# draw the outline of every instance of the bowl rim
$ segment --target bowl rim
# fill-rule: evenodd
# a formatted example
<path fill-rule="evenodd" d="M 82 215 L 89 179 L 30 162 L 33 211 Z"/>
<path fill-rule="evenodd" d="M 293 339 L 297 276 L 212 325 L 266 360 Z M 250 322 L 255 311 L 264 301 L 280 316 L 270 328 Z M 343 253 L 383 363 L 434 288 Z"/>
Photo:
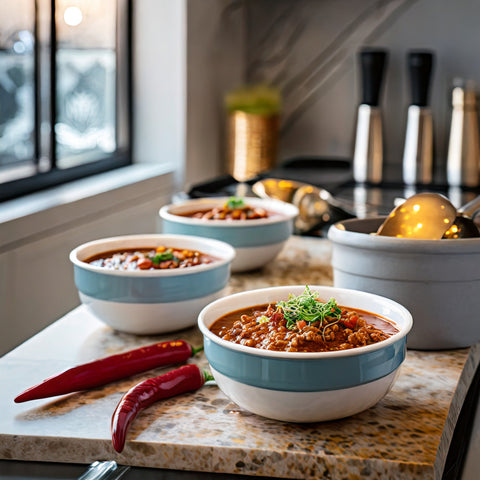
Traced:
<path fill-rule="evenodd" d="M 223 196 L 221 197 L 204 197 L 200 198 L 183 200 L 175 203 L 171 203 L 160 208 L 159 213 L 160 217 L 173 222 L 178 223 L 226 228 L 251 227 L 279 223 L 289 221 L 299 215 L 299 210 L 295 205 L 275 199 L 265 199 L 258 197 L 253 197 L 247 196 L 248 202 L 255 206 L 261 206 L 279 214 L 271 217 L 257 219 L 228 221 L 222 220 L 207 220 L 189 217 L 181 216 L 171 212 L 172 209 L 205 204 L 204 206 L 221 204 L 225 203 L 232 196 Z"/>
<path fill-rule="evenodd" d="M 328 231 L 328 239 L 335 243 L 370 249 L 386 249 L 390 250 L 394 248 L 399 251 L 407 250 L 411 252 L 416 251 L 429 254 L 440 254 L 458 250 L 464 253 L 477 252 L 480 248 L 480 237 L 474 238 L 432 240 L 426 239 L 402 238 L 387 236 L 375 235 L 374 232 L 366 233 L 348 230 L 339 226 L 344 224 L 348 225 L 357 222 L 364 223 L 385 220 L 388 216 L 375 216 L 364 218 L 355 218 L 343 220 L 331 225 Z M 464 250 L 467 246 L 468 250 Z"/>
<path fill-rule="evenodd" d="M 131 235 L 123 235 L 103 238 L 86 242 L 74 248 L 69 255 L 69 259 L 76 267 L 101 274 L 128 277 L 164 277 L 184 275 L 188 275 L 218 268 L 232 262 L 236 255 L 235 249 L 229 244 L 220 240 L 190 235 L 174 234 L 133 234 Z M 208 246 L 215 249 L 219 252 L 217 255 L 218 260 L 211 263 L 198 265 L 193 268 L 146 270 L 111 270 L 89 264 L 78 258 L 79 254 L 82 250 L 109 242 L 139 241 L 145 239 L 161 240 L 165 239 L 170 242 L 181 241 L 195 244 L 195 246 L 184 248 L 190 248 L 195 250 L 202 251 L 202 246 Z M 98 253 L 101 253 L 101 248 Z"/>
<path fill-rule="evenodd" d="M 338 292 L 355 296 L 375 298 L 385 303 L 398 310 L 407 322 L 401 328 L 399 332 L 384 340 L 371 345 L 346 350 L 325 352 L 288 352 L 265 350 L 259 349 L 238 344 L 222 339 L 216 335 L 205 325 L 204 320 L 205 316 L 209 310 L 219 304 L 234 298 L 247 297 L 253 293 L 257 294 L 290 289 L 304 289 L 306 285 L 281 285 L 283 286 L 268 287 L 240 292 L 220 298 L 209 304 L 202 309 L 198 316 L 198 326 L 203 335 L 211 341 L 226 348 L 254 356 L 263 357 L 311 360 L 313 359 L 349 357 L 360 355 L 382 349 L 387 346 L 397 342 L 406 336 L 413 326 L 413 319 L 411 314 L 404 306 L 393 300 L 376 294 L 351 289 L 320 285 L 308 285 L 312 291 L 334 292 Z"/>

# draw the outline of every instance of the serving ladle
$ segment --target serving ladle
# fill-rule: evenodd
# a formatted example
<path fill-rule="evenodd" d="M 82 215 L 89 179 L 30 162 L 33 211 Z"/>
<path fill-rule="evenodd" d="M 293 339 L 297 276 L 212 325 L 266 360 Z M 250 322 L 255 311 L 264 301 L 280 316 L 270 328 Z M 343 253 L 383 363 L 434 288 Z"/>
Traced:
<path fill-rule="evenodd" d="M 292 203 L 293 197 L 297 190 L 306 184 L 290 180 L 271 178 L 267 178 L 258 181 L 252 185 L 252 191 L 261 198 L 266 198 L 277 199 L 285 202 Z"/>
<path fill-rule="evenodd" d="M 295 221 L 295 229 L 297 233 L 308 234 L 324 227 L 329 224 L 342 220 L 355 217 L 355 215 L 346 210 L 336 202 L 331 193 L 324 189 L 312 185 L 291 180 L 278 179 L 274 178 L 267 178 L 257 181 L 252 187 L 252 191 L 261 198 L 271 198 L 294 204 L 299 210 L 299 214 Z"/>
<path fill-rule="evenodd" d="M 472 219 L 480 208 L 480 196 L 458 209 L 443 195 L 435 193 L 420 193 L 411 196 L 393 210 L 377 231 L 377 235 L 405 238 L 428 239 L 432 240 L 445 238 L 450 239 L 474 237 L 480 237 L 479 231 Z"/>
<path fill-rule="evenodd" d="M 473 219 L 474 219 L 477 214 L 480 210 L 480 196 L 478 196 L 457 210 L 457 215 L 452 225 L 444 234 L 442 238 L 452 239 L 463 238 L 471 238 L 480 237 L 480 231 Z"/>

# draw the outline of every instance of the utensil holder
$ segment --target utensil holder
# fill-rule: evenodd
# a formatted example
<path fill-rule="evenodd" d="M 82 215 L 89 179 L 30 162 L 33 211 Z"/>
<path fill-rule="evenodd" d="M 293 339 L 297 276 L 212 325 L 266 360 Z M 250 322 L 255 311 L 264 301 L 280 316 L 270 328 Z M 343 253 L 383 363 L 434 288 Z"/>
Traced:
<path fill-rule="evenodd" d="M 241 111 L 234 111 L 229 113 L 228 118 L 228 171 L 238 182 L 245 182 L 261 173 L 274 167 L 277 158 L 279 123 L 279 115 L 265 115 L 248 113 Z"/>

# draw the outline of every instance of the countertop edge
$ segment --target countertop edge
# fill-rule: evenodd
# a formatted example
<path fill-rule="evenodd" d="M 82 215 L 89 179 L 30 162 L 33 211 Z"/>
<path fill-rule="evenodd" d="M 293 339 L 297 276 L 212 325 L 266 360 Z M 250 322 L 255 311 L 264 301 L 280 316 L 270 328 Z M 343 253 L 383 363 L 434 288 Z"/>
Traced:
<path fill-rule="evenodd" d="M 118 464 L 161 469 L 205 472 L 296 479 L 338 478 L 343 475 L 358 475 L 359 479 L 368 471 L 375 471 L 375 478 L 394 478 L 398 480 L 409 480 L 414 475 L 425 480 L 430 480 L 434 478 L 433 466 L 426 464 L 412 464 L 405 462 L 403 468 L 398 468 L 398 461 L 386 461 L 382 459 L 367 459 L 357 456 L 331 455 L 325 454 L 313 456 L 307 452 L 293 452 L 286 453 L 264 450 L 226 447 L 230 455 L 225 455 L 222 448 L 198 445 L 193 454 L 191 446 L 179 444 L 163 444 L 159 443 L 154 446 L 150 443 L 138 441 L 128 443 L 122 454 L 113 453 L 110 442 L 101 439 L 91 440 L 87 450 L 82 439 L 69 439 L 69 449 L 64 448 L 65 443 L 61 437 L 38 437 L 38 442 L 48 443 L 48 453 L 36 454 L 36 441 L 31 436 L 25 444 L 21 435 L 12 435 L 0 434 L 0 446 L 9 436 L 20 448 L 8 452 L 0 447 L 0 455 L 2 459 L 45 463 L 49 462 L 64 463 L 88 464 L 96 460 L 115 460 Z"/>
<path fill-rule="evenodd" d="M 467 360 L 464 368 L 458 381 L 458 385 L 453 396 L 442 433 L 434 465 L 435 479 L 441 479 L 444 471 L 445 465 L 455 429 L 461 410 L 475 374 L 480 364 L 480 342 L 470 347 Z"/>

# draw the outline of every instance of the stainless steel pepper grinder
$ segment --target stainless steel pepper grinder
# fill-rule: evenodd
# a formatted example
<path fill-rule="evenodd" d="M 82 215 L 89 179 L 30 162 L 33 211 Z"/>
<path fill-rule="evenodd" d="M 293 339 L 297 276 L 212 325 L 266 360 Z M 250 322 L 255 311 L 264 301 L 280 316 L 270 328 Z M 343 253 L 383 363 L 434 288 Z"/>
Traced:
<path fill-rule="evenodd" d="M 403 180 L 406 185 L 431 184 L 433 180 L 433 125 L 432 114 L 428 104 L 429 88 L 433 66 L 434 56 L 432 52 L 424 51 L 412 51 L 407 54 L 407 62 L 410 80 L 411 92 L 411 103 L 408 109 L 405 142 L 403 156 Z"/>
<path fill-rule="evenodd" d="M 480 149 L 479 129 L 476 102 L 476 95 L 475 90 L 472 85 L 464 85 L 462 81 L 457 80 L 452 92 L 452 116 L 447 158 L 447 182 L 449 186 L 456 187 L 475 187 L 479 185 Z"/>
<path fill-rule="evenodd" d="M 359 55 L 361 68 L 362 86 L 362 101 L 358 108 L 358 112 L 353 163 L 353 172 L 354 180 L 358 183 L 372 183 L 376 184 L 382 182 L 383 168 L 383 135 L 381 111 L 379 105 L 382 83 L 388 55 L 385 50 L 371 49 L 362 49 Z"/>

